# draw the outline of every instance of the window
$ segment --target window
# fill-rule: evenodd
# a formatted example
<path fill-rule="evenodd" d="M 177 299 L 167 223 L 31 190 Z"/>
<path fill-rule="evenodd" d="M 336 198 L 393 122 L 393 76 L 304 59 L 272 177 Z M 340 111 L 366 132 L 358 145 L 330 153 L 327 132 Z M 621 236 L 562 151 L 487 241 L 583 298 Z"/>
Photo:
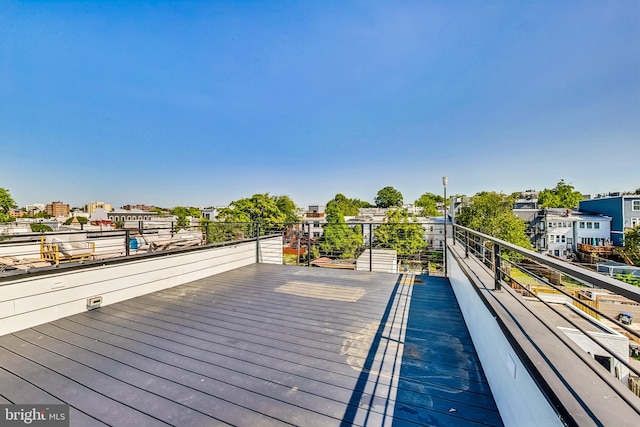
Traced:
<path fill-rule="evenodd" d="M 565 239 L 566 239 L 565 235 L 562 235 L 561 238 L 561 243 L 565 243 Z"/>
<path fill-rule="evenodd" d="M 554 243 L 555 240 L 555 236 L 553 235 L 549 235 L 549 243 Z"/>
<path fill-rule="evenodd" d="M 639 225 L 640 225 L 640 218 L 631 218 L 631 227 L 635 227 Z"/>
<path fill-rule="evenodd" d="M 584 222 L 580 222 L 579 224 L 579 228 L 585 228 L 585 224 Z"/>
<path fill-rule="evenodd" d="M 640 200 L 633 200 L 632 203 L 632 210 L 635 211 L 640 211 Z"/>
<path fill-rule="evenodd" d="M 572 238 L 571 237 L 567 237 L 567 242 L 568 244 L 572 244 L 573 242 Z"/>
<path fill-rule="evenodd" d="M 593 225 L 593 223 L 591 222 L 587 222 L 586 225 L 587 225 L 587 229 L 592 229 Z"/>
<path fill-rule="evenodd" d="M 598 222 L 594 222 L 594 229 L 600 229 L 600 223 Z"/>

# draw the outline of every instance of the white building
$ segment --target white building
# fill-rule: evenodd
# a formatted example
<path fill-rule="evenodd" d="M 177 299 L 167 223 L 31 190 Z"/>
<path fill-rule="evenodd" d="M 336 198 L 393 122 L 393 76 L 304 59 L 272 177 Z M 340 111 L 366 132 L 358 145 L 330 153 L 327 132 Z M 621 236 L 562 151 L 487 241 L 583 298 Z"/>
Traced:
<path fill-rule="evenodd" d="M 576 250 L 578 244 L 597 246 L 610 246 L 611 216 L 586 214 L 575 211 L 558 209 L 554 210 L 549 209 L 545 211 L 544 219 L 537 224 L 542 236 L 537 242 L 538 250 L 560 258 L 569 259 Z"/>

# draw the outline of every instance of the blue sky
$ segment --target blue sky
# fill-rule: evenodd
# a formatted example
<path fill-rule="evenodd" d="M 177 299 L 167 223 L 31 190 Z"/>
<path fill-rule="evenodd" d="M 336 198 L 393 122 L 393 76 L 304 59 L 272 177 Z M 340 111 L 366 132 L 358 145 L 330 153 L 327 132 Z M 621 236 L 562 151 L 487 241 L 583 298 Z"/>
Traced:
<path fill-rule="evenodd" d="M 77 206 L 96 200 L 119 205 L 139 203 L 169 206 L 226 205 L 236 199 L 265 192 L 290 195 L 299 206 L 325 202 L 338 193 L 372 202 L 378 190 L 389 184 L 402 192 L 407 203 L 426 191 L 442 193 L 441 176 L 449 176 L 448 194 L 552 188 L 562 178 L 584 193 L 632 190 L 640 187 L 640 7 L 639 1 L 221 1 L 160 2 L 148 1 L 0 1 L 0 187 L 8 188 L 19 205 L 57 200 Z"/>

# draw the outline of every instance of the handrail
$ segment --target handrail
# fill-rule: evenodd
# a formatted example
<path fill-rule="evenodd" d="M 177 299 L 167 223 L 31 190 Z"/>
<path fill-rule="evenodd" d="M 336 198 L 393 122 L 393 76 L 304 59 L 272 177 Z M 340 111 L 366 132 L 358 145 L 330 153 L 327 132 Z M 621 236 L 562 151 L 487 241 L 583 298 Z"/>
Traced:
<path fill-rule="evenodd" d="M 454 236 L 458 235 L 460 230 L 498 245 L 502 248 L 517 253 L 533 260 L 591 285 L 611 291 L 634 301 L 640 303 L 640 288 L 634 286 L 620 281 L 616 279 L 578 267 L 572 265 L 521 247 L 474 230 L 467 228 L 457 224 L 453 224 L 454 230 Z"/>

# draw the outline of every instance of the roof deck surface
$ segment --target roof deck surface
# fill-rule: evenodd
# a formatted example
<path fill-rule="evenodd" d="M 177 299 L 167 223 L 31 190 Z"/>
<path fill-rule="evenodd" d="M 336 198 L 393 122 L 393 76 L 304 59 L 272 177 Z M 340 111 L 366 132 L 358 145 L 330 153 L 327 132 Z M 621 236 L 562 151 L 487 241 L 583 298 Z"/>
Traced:
<path fill-rule="evenodd" d="M 257 426 L 280 425 L 324 426 L 352 425 L 447 426 L 503 425 L 448 280 L 442 278 L 401 276 L 390 274 L 256 264 L 0 337 L 0 403 L 48 404 L 65 403 L 71 406 L 71 425 L 155 426 L 160 425 L 191 426 L 233 425 Z"/>

